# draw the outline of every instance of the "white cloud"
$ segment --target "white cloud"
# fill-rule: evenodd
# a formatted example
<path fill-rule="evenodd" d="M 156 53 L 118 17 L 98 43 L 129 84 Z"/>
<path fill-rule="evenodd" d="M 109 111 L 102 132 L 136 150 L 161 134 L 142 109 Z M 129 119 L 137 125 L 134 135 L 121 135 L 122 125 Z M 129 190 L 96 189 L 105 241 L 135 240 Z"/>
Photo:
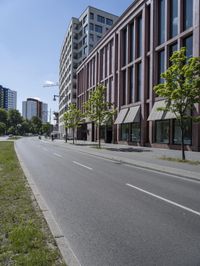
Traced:
<path fill-rule="evenodd" d="M 44 82 L 44 85 L 55 85 L 55 82 L 47 80 Z"/>

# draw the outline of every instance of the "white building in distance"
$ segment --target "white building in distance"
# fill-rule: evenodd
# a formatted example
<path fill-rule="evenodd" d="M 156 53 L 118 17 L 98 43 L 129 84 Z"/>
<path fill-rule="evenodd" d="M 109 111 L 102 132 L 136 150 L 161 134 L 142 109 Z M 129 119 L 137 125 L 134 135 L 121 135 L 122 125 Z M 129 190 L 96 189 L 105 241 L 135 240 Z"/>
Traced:
<path fill-rule="evenodd" d="M 85 58 L 101 38 L 112 26 L 118 18 L 117 16 L 90 6 L 89 5 L 79 18 L 72 18 L 69 24 L 62 48 L 61 53 L 60 60 L 59 83 L 59 130 L 62 137 L 65 133 L 65 129 L 63 121 L 63 115 L 67 108 L 70 103 L 76 103 L 76 70 L 78 66 Z"/>
<path fill-rule="evenodd" d="M 36 116 L 41 119 L 43 123 L 46 123 L 48 120 L 48 104 L 42 102 L 36 99 L 32 98 L 28 98 L 27 100 L 22 102 L 22 115 L 24 118 L 29 120 L 32 119 L 33 116 Z"/>

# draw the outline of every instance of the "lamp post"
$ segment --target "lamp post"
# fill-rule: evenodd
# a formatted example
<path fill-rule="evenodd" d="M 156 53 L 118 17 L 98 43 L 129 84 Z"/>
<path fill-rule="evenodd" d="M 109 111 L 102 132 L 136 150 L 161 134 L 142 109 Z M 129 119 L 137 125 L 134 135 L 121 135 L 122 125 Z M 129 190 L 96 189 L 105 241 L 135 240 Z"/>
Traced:
<path fill-rule="evenodd" d="M 56 101 L 56 97 L 59 98 L 59 95 L 54 95 L 53 100 L 54 101 Z"/>

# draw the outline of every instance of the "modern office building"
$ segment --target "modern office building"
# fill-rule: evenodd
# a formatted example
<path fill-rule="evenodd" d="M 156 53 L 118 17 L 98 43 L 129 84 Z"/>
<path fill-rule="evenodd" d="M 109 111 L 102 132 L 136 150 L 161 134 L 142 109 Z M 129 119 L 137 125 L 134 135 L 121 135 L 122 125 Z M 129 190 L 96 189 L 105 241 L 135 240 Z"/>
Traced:
<path fill-rule="evenodd" d="M 135 0 L 122 15 L 117 22 L 106 34 L 77 69 L 77 106 L 83 111 L 83 104 L 87 99 L 98 83 L 104 84 L 107 88 L 106 99 L 114 104 L 117 109 L 117 115 L 113 126 L 105 126 L 101 136 L 106 142 L 125 143 L 137 145 L 180 149 L 181 137 L 180 131 L 174 116 L 168 113 L 165 115 L 161 112 L 156 111 L 158 107 L 163 105 L 164 101 L 156 96 L 153 90 L 154 86 L 162 81 L 160 75 L 170 64 L 169 59 L 173 52 L 184 46 L 188 57 L 193 56 L 200 57 L 200 0 Z M 185 138 L 186 149 L 200 151 L 200 125 L 189 121 L 186 127 Z M 78 137 L 94 141 L 98 137 L 93 123 L 84 123 L 80 129 Z M 194 109 L 194 113 L 200 114 L 200 106 L 196 105 Z"/>
<path fill-rule="evenodd" d="M 47 104 L 40 101 L 36 99 L 32 98 L 28 98 L 27 100 L 22 102 L 22 115 L 24 118 L 29 120 L 32 119 L 33 116 L 36 116 L 41 119 L 43 123 L 46 123 L 48 120 L 48 106 Z"/>
<path fill-rule="evenodd" d="M 17 105 L 17 92 L 4 87 L 0 85 L 0 108 L 2 108 L 8 110 L 12 109 L 16 109 Z"/>
<path fill-rule="evenodd" d="M 62 137 L 65 132 L 64 128 L 63 117 L 64 112 L 66 111 L 70 103 L 76 103 L 76 70 L 78 66 L 84 59 L 94 47 L 96 44 L 111 26 L 114 24 L 118 17 L 104 11 L 89 6 L 82 14 L 79 18 L 72 18 L 69 24 L 62 48 L 61 52 L 60 61 L 59 86 L 59 129 Z"/>

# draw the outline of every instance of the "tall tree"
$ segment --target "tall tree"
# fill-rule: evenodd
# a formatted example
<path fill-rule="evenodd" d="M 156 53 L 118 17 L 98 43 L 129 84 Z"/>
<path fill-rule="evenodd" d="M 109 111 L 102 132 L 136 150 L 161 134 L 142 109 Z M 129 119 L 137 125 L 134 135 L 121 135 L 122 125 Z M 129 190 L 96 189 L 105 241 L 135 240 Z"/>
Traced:
<path fill-rule="evenodd" d="M 154 87 L 154 89 L 157 95 L 165 98 L 166 107 L 160 108 L 158 109 L 160 110 L 172 112 L 175 116 L 178 122 L 181 132 L 181 140 L 182 160 L 185 160 L 184 138 L 185 126 L 185 121 L 190 119 L 197 122 L 200 118 L 200 116 L 193 116 L 193 110 L 195 104 L 200 104 L 200 57 L 195 57 L 188 59 L 186 56 L 186 49 L 182 48 L 180 51 L 174 52 L 170 60 L 172 65 L 163 73 L 161 75 L 165 82 Z"/>
<path fill-rule="evenodd" d="M 30 122 L 28 120 L 24 120 L 21 124 L 20 130 L 20 134 L 23 135 L 27 133 L 30 133 L 31 131 Z"/>
<path fill-rule="evenodd" d="M 23 119 L 19 111 L 17 110 L 12 109 L 8 111 L 8 120 L 9 132 L 13 131 L 12 132 L 12 134 L 17 134 L 19 133 L 19 129 L 21 124 L 23 120 Z"/>
<path fill-rule="evenodd" d="M 39 117 L 35 116 L 33 116 L 31 120 L 33 131 L 35 134 L 41 134 L 42 130 L 42 121 Z"/>
<path fill-rule="evenodd" d="M 0 122 L 5 123 L 3 124 L 7 124 L 8 114 L 8 112 L 4 109 L 0 108 Z"/>
<path fill-rule="evenodd" d="M 6 128 L 6 124 L 2 122 L 0 122 L 0 136 L 5 134 Z"/>
<path fill-rule="evenodd" d="M 50 136 L 51 130 L 52 132 L 52 128 L 53 126 L 48 122 L 43 124 L 42 125 L 42 130 L 43 134 L 47 135 L 45 136 Z"/>
<path fill-rule="evenodd" d="M 106 101 L 105 98 L 106 91 L 106 87 L 101 84 L 100 83 L 92 93 L 90 97 L 84 106 L 86 112 L 86 116 L 91 120 L 89 121 L 93 121 L 98 129 L 98 141 L 99 149 L 101 146 L 101 139 L 100 137 L 101 127 L 104 122 L 104 121 L 112 119 L 114 114 L 115 114 L 115 110 L 112 103 Z"/>
<path fill-rule="evenodd" d="M 83 120 L 83 115 L 81 111 L 82 110 L 77 109 L 75 104 L 71 103 L 70 105 L 69 103 L 69 107 L 67 111 L 67 112 L 64 113 L 64 121 L 66 129 L 71 128 L 73 133 L 73 145 L 74 143 L 75 133 L 75 129 L 79 127 L 80 124 Z"/>

